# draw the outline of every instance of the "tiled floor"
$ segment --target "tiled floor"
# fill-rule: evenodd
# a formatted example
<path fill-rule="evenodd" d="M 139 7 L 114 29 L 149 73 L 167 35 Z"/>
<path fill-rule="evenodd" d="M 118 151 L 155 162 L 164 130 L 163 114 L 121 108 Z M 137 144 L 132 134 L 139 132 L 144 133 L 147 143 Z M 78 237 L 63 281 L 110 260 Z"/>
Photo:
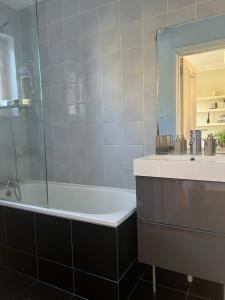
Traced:
<path fill-rule="evenodd" d="M 173 272 L 158 268 L 156 273 L 157 279 L 157 291 L 156 295 L 153 295 L 152 290 L 152 271 L 149 266 L 145 272 L 142 278 L 138 284 L 136 288 L 132 294 L 129 298 L 129 300 L 152 300 L 150 299 L 159 300 L 219 300 L 223 300 L 223 285 L 215 283 L 201 279 L 195 278 L 192 284 L 188 284 L 186 275 Z"/>
<path fill-rule="evenodd" d="M 152 272 L 150 266 L 145 272 L 132 294 L 130 295 L 129 300 L 198 300 L 223 300 L 223 285 L 196 278 L 194 278 L 193 284 L 188 284 L 185 275 L 161 269 L 157 269 L 157 291 L 156 295 L 153 295 L 152 290 Z M 35 280 L 33 278 L 26 276 L 11 269 L 7 269 L 0 273 L 0 299 L 5 300 L 81 300 L 81 298 L 59 289 Z"/>
<path fill-rule="evenodd" d="M 3 300 L 80 300 L 82 299 L 71 294 L 53 287 L 51 286 L 35 280 L 32 278 L 17 272 L 11 269 L 7 269 L 0 274 L 0 299 Z"/>

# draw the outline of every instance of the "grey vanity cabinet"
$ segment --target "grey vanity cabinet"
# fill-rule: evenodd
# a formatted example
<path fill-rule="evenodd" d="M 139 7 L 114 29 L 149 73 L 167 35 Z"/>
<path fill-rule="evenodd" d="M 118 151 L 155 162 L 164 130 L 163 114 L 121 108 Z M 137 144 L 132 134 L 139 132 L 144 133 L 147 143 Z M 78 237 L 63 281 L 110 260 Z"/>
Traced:
<path fill-rule="evenodd" d="M 167 268 L 179 272 L 189 274 L 225 284 L 225 183 L 172 179 L 136 176 L 137 198 L 138 234 L 139 258 L 140 262 L 158 266 L 163 268 Z"/>

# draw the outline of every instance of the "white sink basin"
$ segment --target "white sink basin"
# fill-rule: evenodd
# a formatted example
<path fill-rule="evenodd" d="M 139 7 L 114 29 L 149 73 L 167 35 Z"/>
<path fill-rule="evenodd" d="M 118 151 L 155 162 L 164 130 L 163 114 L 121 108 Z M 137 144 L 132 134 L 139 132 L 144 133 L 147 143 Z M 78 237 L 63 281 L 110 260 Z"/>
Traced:
<path fill-rule="evenodd" d="M 179 155 L 153 155 L 134 160 L 134 175 L 137 176 L 156 177 L 169 178 L 184 179 L 197 180 L 212 181 L 225 182 L 225 155 L 222 154 L 214 156 L 201 156 Z"/>

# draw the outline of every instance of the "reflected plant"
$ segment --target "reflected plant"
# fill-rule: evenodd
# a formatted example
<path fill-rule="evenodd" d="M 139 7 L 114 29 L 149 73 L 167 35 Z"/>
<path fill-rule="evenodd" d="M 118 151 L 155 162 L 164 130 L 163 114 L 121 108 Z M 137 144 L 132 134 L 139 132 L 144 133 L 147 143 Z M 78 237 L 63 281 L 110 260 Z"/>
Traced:
<path fill-rule="evenodd" d="M 221 130 L 223 131 L 219 131 L 216 135 L 216 137 L 218 141 L 219 146 L 221 147 L 225 147 L 225 130 Z"/>

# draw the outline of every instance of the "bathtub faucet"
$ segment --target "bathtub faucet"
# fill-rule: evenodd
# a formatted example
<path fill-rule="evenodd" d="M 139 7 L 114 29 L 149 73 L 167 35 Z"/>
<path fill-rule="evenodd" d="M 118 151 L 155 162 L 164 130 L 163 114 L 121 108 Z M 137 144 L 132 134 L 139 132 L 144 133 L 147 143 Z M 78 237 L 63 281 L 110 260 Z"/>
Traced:
<path fill-rule="evenodd" d="M 19 180 L 15 179 L 16 178 L 12 178 L 10 179 L 6 182 L 0 183 L 0 190 L 4 190 L 11 189 L 13 190 L 17 200 L 20 201 L 21 201 L 21 193 L 20 184 Z M 6 192 L 6 196 L 11 196 L 11 191 L 9 190 Z"/>

